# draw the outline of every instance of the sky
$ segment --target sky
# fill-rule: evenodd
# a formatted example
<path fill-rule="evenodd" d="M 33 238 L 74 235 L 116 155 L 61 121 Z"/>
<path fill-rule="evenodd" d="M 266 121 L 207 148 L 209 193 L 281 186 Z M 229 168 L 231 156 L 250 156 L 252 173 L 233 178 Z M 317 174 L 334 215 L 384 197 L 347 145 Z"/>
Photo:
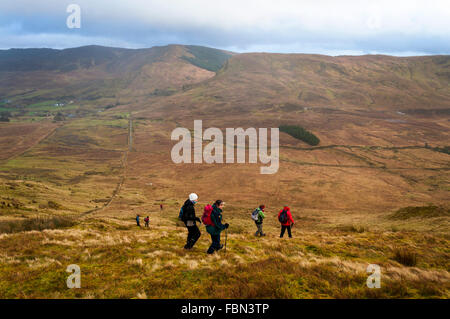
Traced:
<path fill-rule="evenodd" d="M 0 49 L 19 48 L 55 48 L 59 49 L 93 44 L 129 48 L 148 48 L 156 45 L 179 44 L 194 44 L 241 52 L 314 53 L 332 55 L 384 54 L 401 56 L 443 54 L 450 54 L 450 0 L 316 0 L 310 1 L 294 0 L 125 0 L 0 0 Z M 66 12 L 71 3 L 80 7 L 80 28 L 69 28 L 66 21 L 72 12 Z"/>

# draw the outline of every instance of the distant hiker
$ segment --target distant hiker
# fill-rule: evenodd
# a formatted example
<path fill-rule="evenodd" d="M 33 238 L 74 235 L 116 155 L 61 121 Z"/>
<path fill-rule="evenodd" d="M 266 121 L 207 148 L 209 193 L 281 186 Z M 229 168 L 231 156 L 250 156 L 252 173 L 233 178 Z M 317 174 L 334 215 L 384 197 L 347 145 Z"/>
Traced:
<path fill-rule="evenodd" d="M 257 227 L 257 232 L 256 230 L 255 236 L 265 236 L 265 234 L 263 232 L 262 223 L 263 225 L 263 220 L 265 217 L 264 213 L 265 205 L 261 205 L 253 211 L 251 215 L 252 219 L 254 220 Z"/>
<path fill-rule="evenodd" d="M 148 229 L 149 225 L 149 216 L 148 216 L 144 219 L 145 224 L 145 228 L 146 226 Z"/>
<path fill-rule="evenodd" d="M 160 205 L 160 211 L 164 210 L 163 209 L 163 205 L 161 203 Z"/>
<path fill-rule="evenodd" d="M 278 215 L 278 219 L 281 224 L 281 231 L 280 238 L 282 238 L 283 237 L 286 230 L 287 229 L 289 237 L 290 238 L 292 238 L 291 229 L 292 225 L 294 225 L 294 221 L 292 217 L 292 215 L 288 206 L 284 206 L 284 208 L 280 211 Z"/>
<path fill-rule="evenodd" d="M 207 232 L 209 233 L 211 237 L 212 243 L 207 252 L 208 254 L 212 254 L 217 251 L 223 248 L 223 245 L 220 244 L 220 233 L 225 229 L 229 227 L 228 223 L 222 225 L 222 214 L 224 203 L 222 200 L 217 200 L 212 206 L 208 204 L 205 208 L 205 211 L 202 217 L 202 220 L 206 227 Z"/>
<path fill-rule="evenodd" d="M 136 219 L 137 226 L 140 227 L 140 216 L 141 215 L 137 214 Z"/>
<path fill-rule="evenodd" d="M 179 217 L 184 223 L 188 230 L 188 234 L 186 244 L 184 247 L 186 249 L 191 249 L 195 244 L 201 235 L 200 231 L 196 224 L 197 221 L 201 223 L 201 221 L 195 214 L 195 209 L 194 205 L 198 202 L 198 195 L 192 192 L 181 208 Z"/>

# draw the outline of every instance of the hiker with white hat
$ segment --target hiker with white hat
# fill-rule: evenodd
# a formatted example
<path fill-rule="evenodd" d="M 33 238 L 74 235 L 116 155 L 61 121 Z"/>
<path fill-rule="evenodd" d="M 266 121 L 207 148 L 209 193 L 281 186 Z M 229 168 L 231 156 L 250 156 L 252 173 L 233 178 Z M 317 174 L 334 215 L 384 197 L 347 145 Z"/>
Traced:
<path fill-rule="evenodd" d="M 195 214 L 195 205 L 198 201 L 198 195 L 194 193 L 191 193 L 188 198 L 183 205 L 180 211 L 179 218 L 182 222 L 183 221 L 188 230 L 188 233 L 186 245 L 183 247 L 186 249 L 192 249 L 195 244 L 201 235 L 200 231 L 196 224 L 197 221 L 201 223 L 201 221 Z"/>

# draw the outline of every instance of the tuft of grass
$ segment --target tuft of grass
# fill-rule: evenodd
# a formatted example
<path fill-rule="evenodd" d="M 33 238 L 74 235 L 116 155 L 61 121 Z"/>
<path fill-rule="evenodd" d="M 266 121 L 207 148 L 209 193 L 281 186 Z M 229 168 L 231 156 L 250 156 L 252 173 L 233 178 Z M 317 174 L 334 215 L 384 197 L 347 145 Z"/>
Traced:
<path fill-rule="evenodd" d="M 57 216 L 42 218 L 44 217 L 30 218 L 24 220 L 6 221 L 0 221 L 0 233 L 15 233 L 23 231 L 39 230 L 40 231 L 47 229 L 56 229 L 70 227 L 76 224 L 73 218 Z"/>
<path fill-rule="evenodd" d="M 367 231 L 367 228 L 364 226 L 347 225 L 343 225 L 343 226 L 336 227 L 338 228 L 338 230 L 345 232 L 362 233 Z"/>
<path fill-rule="evenodd" d="M 59 204 L 55 202 L 50 200 L 47 204 L 49 208 L 54 209 L 56 210 L 61 208 L 61 204 L 60 206 Z"/>
<path fill-rule="evenodd" d="M 417 255 L 416 253 L 405 248 L 396 248 L 394 251 L 394 255 L 393 259 L 403 265 L 412 267 L 416 265 L 417 263 Z"/>

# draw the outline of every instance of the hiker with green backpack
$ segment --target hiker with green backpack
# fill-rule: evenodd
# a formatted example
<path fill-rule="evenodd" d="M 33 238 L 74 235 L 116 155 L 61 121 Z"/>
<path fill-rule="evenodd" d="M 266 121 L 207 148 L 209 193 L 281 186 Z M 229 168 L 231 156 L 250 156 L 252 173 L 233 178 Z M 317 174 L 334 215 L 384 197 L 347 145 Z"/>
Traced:
<path fill-rule="evenodd" d="M 185 225 L 188 230 L 188 234 L 186 244 L 184 247 L 186 249 L 192 249 L 195 244 L 201 235 L 200 231 L 195 222 L 200 222 L 201 225 L 201 221 L 195 214 L 195 209 L 194 205 L 198 202 L 198 195 L 194 193 L 191 193 L 188 198 L 185 202 L 180 210 L 179 219 L 184 222 Z"/>
<path fill-rule="evenodd" d="M 210 205 L 205 206 L 204 211 L 202 218 L 203 225 L 204 223 L 207 231 L 211 237 L 212 243 L 207 252 L 208 254 L 212 254 L 217 251 L 223 248 L 223 246 L 220 242 L 220 233 L 229 227 L 228 223 L 222 225 L 222 214 L 224 203 L 222 200 L 217 200 L 212 206 Z"/>
<path fill-rule="evenodd" d="M 252 219 L 254 220 L 257 227 L 257 232 L 256 230 L 255 236 L 265 236 L 265 235 L 262 228 L 263 220 L 265 217 L 264 213 L 265 205 L 261 205 L 253 211 L 251 215 Z"/>
<path fill-rule="evenodd" d="M 287 229 L 289 237 L 290 238 L 292 238 L 291 229 L 291 228 L 294 224 L 294 221 L 292 217 L 292 212 L 291 214 L 290 209 L 288 206 L 284 206 L 284 208 L 280 211 L 278 215 L 278 219 L 281 225 L 281 229 L 280 238 L 283 238 L 284 234 Z"/>

